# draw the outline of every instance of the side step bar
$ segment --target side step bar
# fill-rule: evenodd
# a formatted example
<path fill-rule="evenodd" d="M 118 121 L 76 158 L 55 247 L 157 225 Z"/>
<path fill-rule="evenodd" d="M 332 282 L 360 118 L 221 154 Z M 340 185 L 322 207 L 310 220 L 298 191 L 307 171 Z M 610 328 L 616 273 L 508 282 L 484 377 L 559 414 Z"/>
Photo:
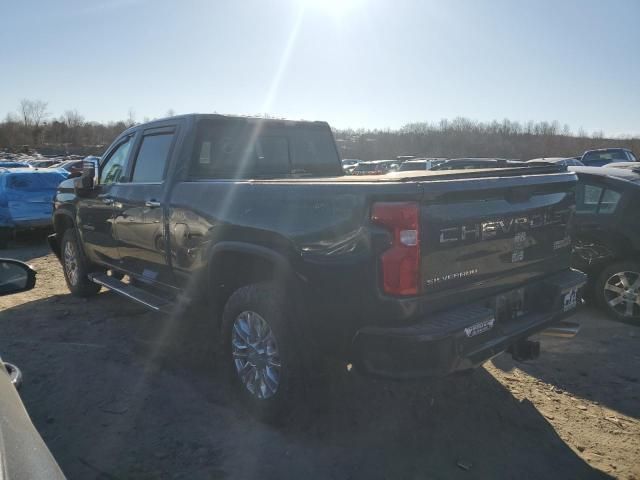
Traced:
<path fill-rule="evenodd" d="M 158 296 L 145 290 L 123 282 L 104 273 L 92 273 L 88 275 L 90 280 L 132 300 L 137 302 L 152 310 L 159 312 L 168 314 L 172 313 L 177 306 L 177 302 L 172 301 Z"/>

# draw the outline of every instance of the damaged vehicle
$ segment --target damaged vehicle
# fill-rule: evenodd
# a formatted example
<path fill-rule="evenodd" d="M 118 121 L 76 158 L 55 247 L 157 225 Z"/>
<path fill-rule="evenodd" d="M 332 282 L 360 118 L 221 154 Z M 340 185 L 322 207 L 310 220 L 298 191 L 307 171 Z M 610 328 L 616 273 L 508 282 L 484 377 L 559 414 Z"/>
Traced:
<path fill-rule="evenodd" d="M 575 243 L 572 259 L 572 266 L 588 274 L 588 292 L 595 302 L 613 317 L 617 319 L 640 323 L 640 223 L 637 218 L 637 206 L 640 201 L 640 163 L 630 162 L 622 164 L 613 164 L 602 167 L 571 167 L 579 179 L 576 202 L 576 213 L 572 233 Z"/>
<path fill-rule="evenodd" d="M 0 248 L 6 248 L 8 242 L 18 231 L 51 228 L 51 218 L 53 207 L 53 200 L 58 184 L 67 178 L 66 174 L 62 172 L 21 168 L 0 170 Z"/>
<path fill-rule="evenodd" d="M 365 374 L 400 379 L 445 375 L 474 368 L 508 349 L 518 359 L 535 358 L 540 346 L 527 338 L 574 314 L 586 276 L 570 268 L 570 223 L 574 212 L 576 175 L 558 166 L 500 166 L 479 171 L 409 171 L 388 175 L 346 176 L 328 123 L 193 114 L 133 126 L 119 136 L 98 162 L 86 162 L 82 177 L 63 182 L 56 193 L 53 217 L 55 233 L 49 237 L 51 247 L 60 260 L 68 287 L 75 296 L 94 296 L 104 287 L 182 322 L 196 321 L 179 307 L 198 303 L 215 333 L 208 341 L 219 345 L 221 365 L 241 398 L 258 416 L 270 419 L 287 413 L 306 394 L 325 358 L 337 358 Z"/>

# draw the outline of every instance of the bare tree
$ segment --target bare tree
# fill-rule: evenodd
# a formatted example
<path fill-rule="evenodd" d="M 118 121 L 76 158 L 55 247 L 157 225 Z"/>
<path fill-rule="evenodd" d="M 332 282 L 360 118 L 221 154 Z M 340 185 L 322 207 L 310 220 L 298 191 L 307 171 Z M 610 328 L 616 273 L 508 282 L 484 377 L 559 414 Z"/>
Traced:
<path fill-rule="evenodd" d="M 20 103 L 19 112 L 25 129 L 30 131 L 34 144 L 38 144 L 38 140 L 40 139 L 41 127 L 49 114 L 47 110 L 48 103 L 41 100 L 36 100 L 22 99 Z"/>
<path fill-rule="evenodd" d="M 79 128 L 84 124 L 85 120 L 83 116 L 76 110 L 66 110 L 63 115 L 61 121 L 66 124 L 69 129 Z"/>
<path fill-rule="evenodd" d="M 74 144 L 78 144 L 80 136 L 80 131 L 85 122 L 84 118 L 78 111 L 74 109 L 74 110 L 66 110 L 60 119 L 60 122 L 65 126 L 68 132 L 67 138 L 70 143 Z"/>
<path fill-rule="evenodd" d="M 136 122 L 136 114 L 134 109 L 130 107 L 128 111 L 128 117 L 126 123 L 127 127 L 135 126 Z"/>
<path fill-rule="evenodd" d="M 19 113 L 22 119 L 24 126 L 28 128 L 38 128 L 49 114 L 47 110 L 48 103 L 41 100 L 36 100 L 22 99 L 20 103 Z"/>

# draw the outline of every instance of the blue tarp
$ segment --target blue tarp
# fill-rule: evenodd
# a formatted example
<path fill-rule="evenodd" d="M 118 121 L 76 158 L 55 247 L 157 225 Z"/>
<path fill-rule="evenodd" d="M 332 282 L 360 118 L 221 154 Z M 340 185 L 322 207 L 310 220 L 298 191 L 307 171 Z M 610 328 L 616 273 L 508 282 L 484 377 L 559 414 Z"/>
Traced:
<path fill-rule="evenodd" d="M 0 173 L 0 226 L 35 226 L 48 224 L 51 220 L 53 198 L 59 183 L 67 178 L 65 174 L 56 170 L 49 171 L 37 170 L 22 170 L 12 169 Z"/>

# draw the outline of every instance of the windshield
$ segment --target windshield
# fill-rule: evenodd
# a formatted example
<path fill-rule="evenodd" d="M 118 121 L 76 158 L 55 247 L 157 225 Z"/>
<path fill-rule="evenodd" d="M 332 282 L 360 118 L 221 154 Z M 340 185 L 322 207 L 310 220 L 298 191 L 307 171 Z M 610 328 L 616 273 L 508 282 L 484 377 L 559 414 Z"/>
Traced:
<path fill-rule="evenodd" d="M 614 161 L 628 161 L 624 151 L 620 150 L 612 150 L 610 151 L 594 151 L 586 153 L 583 159 L 583 162 L 600 161 L 604 160 L 609 162 Z"/>

